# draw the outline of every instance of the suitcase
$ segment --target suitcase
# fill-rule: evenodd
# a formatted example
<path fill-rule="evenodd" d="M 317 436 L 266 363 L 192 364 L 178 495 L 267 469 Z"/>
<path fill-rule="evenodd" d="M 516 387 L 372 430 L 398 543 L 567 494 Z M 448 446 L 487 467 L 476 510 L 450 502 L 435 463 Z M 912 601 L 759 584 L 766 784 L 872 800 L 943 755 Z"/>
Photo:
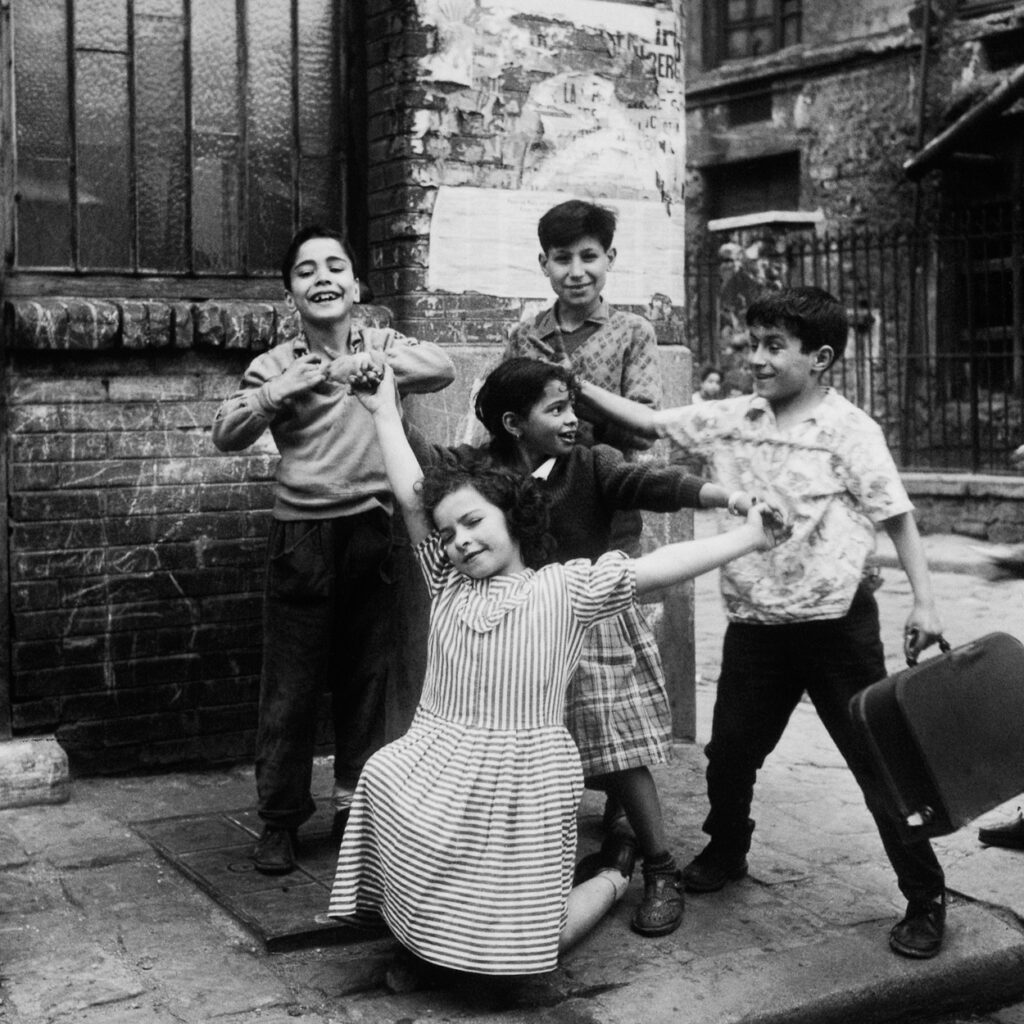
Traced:
<path fill-rule="evenodd" d="M 905 839 L 916 839 L 949 834 L 989 810 L 1024 792 L 1024 644 L 1006 633 L 994 632 L 953 650 L 943 641 L 942 653 L 865 688 L 852 699 L 850 706 L 855 728 L 865 743 Z"/>

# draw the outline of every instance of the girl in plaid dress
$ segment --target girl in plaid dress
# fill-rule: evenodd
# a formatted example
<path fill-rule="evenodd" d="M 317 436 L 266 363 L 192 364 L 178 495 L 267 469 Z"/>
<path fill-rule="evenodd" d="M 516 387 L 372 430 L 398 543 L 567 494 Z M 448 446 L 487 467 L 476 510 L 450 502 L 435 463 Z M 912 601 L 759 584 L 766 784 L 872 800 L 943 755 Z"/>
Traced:
<path fill-rule="evenodd" d="M 594 877 L 573 886 L 577 805 L 583 787 L 579 756 L 563 724 L 565 692 L 582 650 L 588 626 L 628 609 L 637 596 L 703 573 L 739 555 L 772 546 L 777 540 L 753 509 L 744 526 L 711 542 L 671 544 L 635 560 L 611 551 L 594 562 L 580 559 L 537 567 L 548 505 L 535 484 L 501 468 L 437 466 L 424 476 L 406 437 L 397 407 L 393 373 L 388 366 L 377 391 L 357 393 L 372 416 L 390 484 L 432 595 L 427 676 L 410 731 L 372 756 L 361 774 L 340 851 L 328 916 L 360 923 L 383 919 L 406 948 L 427 963 L 484 974 L 529 974 L 554 969 L 558 955 L 590 930 L 624 892 L 633 866 L 628 847 L 620 843 L 614 864 L 601 865 Z"/>

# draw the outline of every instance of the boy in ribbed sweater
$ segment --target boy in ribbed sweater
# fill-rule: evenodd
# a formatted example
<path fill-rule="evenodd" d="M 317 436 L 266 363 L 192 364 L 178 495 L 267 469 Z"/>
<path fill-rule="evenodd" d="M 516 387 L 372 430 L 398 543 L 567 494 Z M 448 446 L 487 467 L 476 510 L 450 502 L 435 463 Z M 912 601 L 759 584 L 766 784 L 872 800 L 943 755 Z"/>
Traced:
<path fill-rule="evenodd" d="M 300 317 L 301 336 L 278 345 L 252 360 L 237 391 L 220 406 L 213 424 L 213 443 L 222 451 L 240 451 L 253 443 L 269 428 L 280 455 L 266 562 L 263 653 L 255 763 L 259 814 L 264 826 L 254 850 L 255 867 L 265 874 L 284 874 L 294 869 L 296 830 L 316 809 L 310 792 L 318 696 L 327 689 L 333 695 L 336 744 L 334 809 L 344 815 L 363 763 L 382 744 L 388 649 L 393 628 L 390 570 L 392 500 L 371 417 L 348 388 L 351 377 L 371 386 L 390 364 L 401 393 L 440 391 L 454 379 L 454 366 L 439 346 L 404 337 L 393 330 L 353 325 L 351 312 L 360 292 L 350 245 L 340 232 L 312 225 L 295 234 L 280 266 L 288 304 Z"/>

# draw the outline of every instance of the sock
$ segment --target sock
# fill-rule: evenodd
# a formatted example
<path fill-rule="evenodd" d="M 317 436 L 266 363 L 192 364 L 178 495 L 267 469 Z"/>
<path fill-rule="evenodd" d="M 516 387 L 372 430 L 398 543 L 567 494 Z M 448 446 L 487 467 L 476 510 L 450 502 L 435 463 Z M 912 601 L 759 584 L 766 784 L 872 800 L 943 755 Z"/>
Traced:
<path fill-rule="evenodd" d="M 666 850 L 649 857 L 644 855 L 643 862 L 645 867 L 649 869 L 661 870 L 662 869 L 669 869 L 675 866 L 674 858 L 670 852 Z"/>
<path fill-rule="evenodd" d="M 630 880 L 615 868 L 604 868 L 595 875 L 595 877 L 604 877 L 610 882 L 614 890 L 614 897 L 615 901 L 621 900 L 628 888 Z"/>

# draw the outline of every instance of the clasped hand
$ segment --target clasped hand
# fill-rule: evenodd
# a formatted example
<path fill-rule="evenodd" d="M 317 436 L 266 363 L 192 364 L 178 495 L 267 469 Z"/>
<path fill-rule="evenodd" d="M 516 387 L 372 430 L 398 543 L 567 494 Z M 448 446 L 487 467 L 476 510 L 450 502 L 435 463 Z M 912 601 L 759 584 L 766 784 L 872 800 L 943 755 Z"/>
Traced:
<path fill-rule="evenodd" d="M 384 362 L 379 382 L 372 387 L 359 386 L 354 383 L 350 383 L 350 391 L 371 414 L 386 412 L 389 408 L 397 410 L 397 395 L 394 382 L 394 374 L 391 366 Z"/>
<path fill-rule="evenodd" d="M 371 350 L 349 354 L 336 358 L 328 366 L 328 379 L 348 385 L 350 392 L 376 390 L 384 377 L 385 361 L 383 352 Z"/>
<path fill-rule="evenodd" d="M 763 535 L 763 543 L 759 546 L 759 550 L 769 550 L 780 545 L 792 535 L 793 528 L 782 511 L 776 507 L 755 498 L 751 500 L 746 516 L 746 523 L 760 529 Z"/>

